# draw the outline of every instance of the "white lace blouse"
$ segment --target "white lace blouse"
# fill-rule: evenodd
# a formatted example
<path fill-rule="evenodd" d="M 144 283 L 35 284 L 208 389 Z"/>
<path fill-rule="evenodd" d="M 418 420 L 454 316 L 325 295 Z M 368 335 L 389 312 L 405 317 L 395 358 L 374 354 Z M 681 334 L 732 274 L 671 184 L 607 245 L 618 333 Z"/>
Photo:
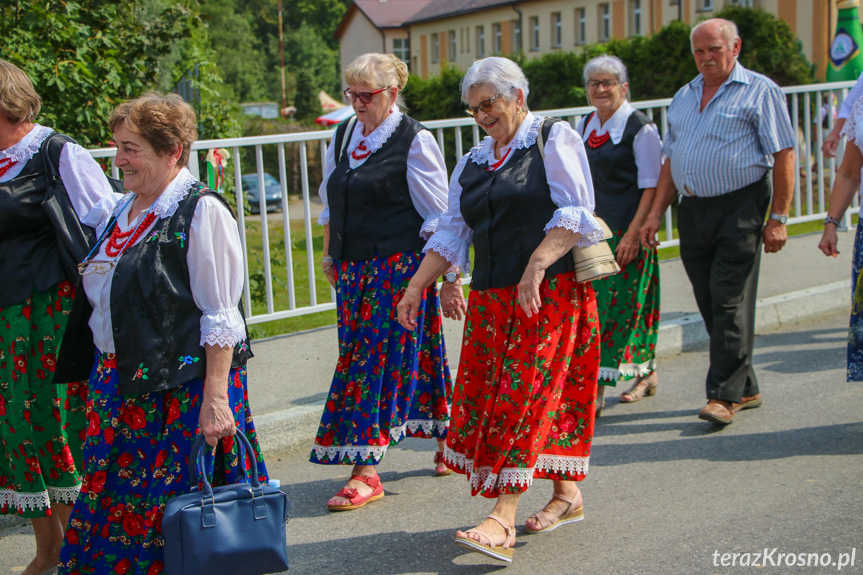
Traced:
<path fill-rule="evenodd" d="M 855 145 L 863 152 L 863 97 L 859 97 L 853 105 L 840 134 L 840 137 L 847 136 L 848 142 Z M 863 199 L 863 188 L 859 191 L 861 199 Z M 859 213 L 863 217 L 863 206 L 862 204 Z M 861 178 L 863 178 L 863 168 L 861 168 Z"/>
<path fill-rule="evenodd" d="M 121 196 L 113 191 L 101 167 L 83 147 L 75 143 L 67 142 L 62 148 L 58 170 L 77 216 L 82 223 L 94 227 L 101 221 L 110 216 L 114 207 Z M 0 177 L 0 182 L 10 181 L 19 175 L 28 161 L 39 152 L 42 144 L 55 131 L 35 123 L 30 132 L 14 145 L 4 150 L 0 150 L 0 160 L 9 159 L 16 163 Z"/>
<path fill-rule="evenodd" d="M 407 161 L 407 180 L 410 197 L 415 208 L 424 221 L 420 231 L 420 236 L 427 240 L 437 229 L 439 218 L 447 208 L 446 168 L 442 154 L 432 134 L 428 130 L 423 130 L 414 137 L 409 150 Z M 403 118 L 403 113 L 394 105 L 390 115 L 368 136 L 363 136 L 363 123 L 357 120 L 351 138 L 343 152 L 349 155 L 350 169 L 355 169 L 364 163 L 371 155 L 378 151 L 394 132 Z M 317 222 L 320 226 L 329 224 L 329 208 L 327 200 L 327 182 L 336 165 L 333 138 L 328 145 L 325 160 L 325 175 L 318 192 L 325 206 Z M 350 155 L 362 142 L 370 156 L 358 160 Z"/>
<path fill-rule="evenodd" d="M 544 228 L 545 233 L 556 227 L 564 228 L 582 235 L 576 244 L 581 247 L 596 245 L 602 239 L 602 231 L 593 215 L 595 206 L 594 193 L 589 167 L 582 140 L 566 121 L 554 123 L 544 147 L 546 177 L 551 193 L 551 199 L 558 208 Z M 439 228 L 425 246 L 424 251 L 433 250 L 464 271 L 470 271 L 469 250 L 474 232 L 463 219 L 460 208 L 460 197 L 462 190 L 459 179 L 467 162 L 471 161 L 479 165 L 494 164 L 498 161 L 494 155 L 494 140 L 487 136 L 479 145 L 471 149 L 457 164 L 450 179 L 448 208 L 440 220 Z M 502 158 L 510 150 L 526 148 L 535 145 L 539 128 L 543 118 L 528 112 L 511 142 L 499 151 Z M 500 169 L 511 159 L 508 154 L 505 159 L 496 169 Z"/>
<path fill-rule="evenodd" d="M 192 218 L 187 259 L 194 303 L 202 311 L 200 345 L 231 347 L 245 338 L 244 322 L 238 308 L 244 281 L 243 251 L 236 222 L 228 210 L 216 198 L 205 196 L 199 200 Z M 110 295 L 114 269 L 105 275 L 94 273 L 82 277 L 83 286 L 94 311 L 89 322 L 97 349 L 105 353 L 116 353 L 111 320 Z M 177 210 L 179 201 L 186 197 L 197 180 L 184 167 L 149 209 L 159 217 L 140 235 L 136 244 L 145 240 L 158 219 L 169 217 Z M 127 195 L 117 206 L 119 228 L 124 231 L 134 227 L 144 219 L 146 211 L 129 223 L 128 217 L 131 195 Z M 112 260 L 105 252 L 107 238 L 100 246 L 93 259 Z M 97 234 L 101 235 L 109 221 L 108 217 L 96 227 Z"/>
<path fill-rule="evenodd" d="M 637 133 L 633 141 L 633 152 L 638 172 L 637 180 L 639 189 L 653 188 L 657 186 L 662 164 L 662 144 L 657 127 L 653 124 L 646 124 Z M 625 100 L 603 126 L 597 113 L 590 115 L 590 122 L 585 126 L 588 116 L 583 117 L 576 129 L 584 141 L 586 141 L 594 130 L 599 137 L 609 132 L 611 141 L 615 146 L 620 143 L 629 117 L 636 110 Z"/>

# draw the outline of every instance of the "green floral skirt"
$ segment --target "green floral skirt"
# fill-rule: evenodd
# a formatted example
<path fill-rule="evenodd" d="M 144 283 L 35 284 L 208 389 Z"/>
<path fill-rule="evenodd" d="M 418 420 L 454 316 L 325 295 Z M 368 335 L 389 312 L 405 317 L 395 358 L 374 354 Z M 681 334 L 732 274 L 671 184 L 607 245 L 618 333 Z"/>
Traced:
<path fill-rule="evenodd" d="M 50 502 L 73 504 L 81 488 L 79 472 L 82 467 L 82 449 L 86 426 L 87 382 L 56 386 L 53 381 L 56 358 L 76 289 L 68 282 L 63 282 L 54 287 L 33 295 L 22 303 L 0 307 L 0 513 L 15 514 L 30 518 L 51 515 Z"/>
<path fill-rule="evenodd" d="M 655 369 L 655 350 L 658 334 L 660 293 L 658 257 L 656 249 L 648 250 L 642 247 L 636 259 L 625 266 L 618 274 L 593 282 L 597 303 L 601 334 L 601 355 L 599 377 L 599 385 L 614 386 L 619 379 L 627 379 L 652 373 Z M 613 253 L 627 230 L 617 230 L 608 241 Z"/>

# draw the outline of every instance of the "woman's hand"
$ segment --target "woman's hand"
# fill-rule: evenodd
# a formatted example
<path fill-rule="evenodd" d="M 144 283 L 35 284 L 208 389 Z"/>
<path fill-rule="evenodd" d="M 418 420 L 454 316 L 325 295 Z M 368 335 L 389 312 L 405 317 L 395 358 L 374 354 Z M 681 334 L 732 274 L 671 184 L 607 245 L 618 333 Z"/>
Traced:
<path fill-rule="evenodd" d="M 404 293 L 397 307 L 398 313 L 398 321 L 406 330 L 413 331 L 418 325 L 416 319 L 422 300 L 422 290 L 409 284 Z"/>
<path fill-rule="evenodd" d="M 839 254 L 837 247 L 838 247 L 838 237 L 836 231 L 836 227 L 831 224 L 825 225 L 825 228 L 821 240 L 818 245 L 818 248 L 827 256 L 837 257 Z"/>
<path fill-rule="evenodd" d="M 327 280 L 332 287 L 335 288 L 335 266 L 332 262 L 328 262 L 324 261 L 322 264 L 322 270 Z"/>
<path fill-rule="evenodd" d="M 464 296 L 460 277 L 454 282 L 450 282 L 444 281 L 440 291 L 440 298 L 442 313 L 447 318 L 460 321 L 467 311 L 467 305 Z"/>
<path fill-rule="evenodd" d="M 204 382 L 203 400 L 199 417 L 199 424 L 201 432 L 210 446 L 215 447 L 221 438 L 235 435 L 236 427 L 234 416 L 229 404 L 228 393 L 228 382 L 233 355 L 233 347 L 205 344 L 205 351 L 207 364 Z"/>
<path fill-rule="evenodd" d="M 641 248 L 638 232 L 630 228 L 623 236 L 616 249 L 615 253 L 615 257 L 620 267 L 623 268 L 636 259 Z"/>
<path fill-rule="evenodd" d="M 235 435 L 236 431 L 236 425 L 234 420 L 233 413 L 229 405 L 228 398 L 226 393 L 221 397 L 212 396 L 205 392 L 199 419 L 199 425 L 208 445 L 215 447 L 220 439 L 226 437 Z"/>
<path fill-rule="evenodd" d="M 545 268 L 535 262 L 531 261 L 528 265 L 517 287 L 517 297 L 519 305 L 529 318 L 534 314 L 538 313 L 542 303 L 539 288 L 541 283 L 545 276 Z"/>

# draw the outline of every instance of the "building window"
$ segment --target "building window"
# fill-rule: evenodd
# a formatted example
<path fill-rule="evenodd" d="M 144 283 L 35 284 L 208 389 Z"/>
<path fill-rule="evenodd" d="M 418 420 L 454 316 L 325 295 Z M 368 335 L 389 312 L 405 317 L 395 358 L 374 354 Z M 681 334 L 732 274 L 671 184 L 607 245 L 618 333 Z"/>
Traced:
<path fill-rule="evenodd" d="M 513 45 L 513 53 L 521 52 L 522 48 L 522 39 L 521 20 L 513 20 L 512 23 L 513 39 L 512 37 Z"/>
<path fill-rule="evenodd" d="M 409 38 L 397 38 L 393 40 L 393 54 L 401 60 L 407 64 L 409 61 Z"/>
<path fill-rule="evenodd" d="M 493 40 L 492 51 L 493 55 L 500 55 L 501 53 L 502 36 L 501 27 L 500 23 L 493 23 L 492 26 Z"/>
<path fill-rule="evenodd" d="M 456 41 L 456 34 L 454 30 L 448 32 L 449 39 L 448 54 L 448 59 L 452 62 L 456 61 L 457 48 Z"/>
<path fill-rule="evenodd" d="M 586 36 L 586 12 L 585 8 L 575 9 L 575 22 L 576 26 L 575 33 L 575 45 L 583 45 L 587 43 Z"/>
<path fill-rule="evenodd" d="M 469 53 L 471 49 L 470 48 L 470 32 L 469 28 L 465 28 L 465 51 Z"/>
<path fill-rule="evenodd" d="M 560 12 L 551 13 L 552 44 L 552 48 L 562 48 L 562 21 Z"/>
<path fill-rule="evenodd" d="M 530 51 L 539 51 L 539 18 L 535 16 L 529 19 L 530 27 Z"/>
<path fill-rule="evenodd" d="M 608 42 L 610 38 L 611 21 L 610 6 L 609 4 L 602 4 L 598 6 L 600 19 L 599 24 L 599 42 Z"/>
<path fill-rule="evenodd" d="M 484 26 L 478 26 L 476 29 L 476 42 L 477 58 L 484 58 L 486 54 L 485 53 L 485 43 Z"/>
<path fill-rule="evenodd" d="M 642 27 L 642 13 L 641 0 L 630 0 L 630 23 L 632 36 L 639 36 L 643 34 Z"/>
<path fill-rule="evenodd" d="M 712 11 L 714 7 L 713 4 L 713 0 L 699 0 L 699 11 Z"/>
<path fill-rule="evenodd" d="M 439 63 L 439 54 L 440 50 L 439 37 L 437 33 L 431 33 L 431 63 Z"/>
<path fill-rule="evenodd" d="M 731 4 L 752 8 L 753 4 L 752 0 L 731 0 Z"/>

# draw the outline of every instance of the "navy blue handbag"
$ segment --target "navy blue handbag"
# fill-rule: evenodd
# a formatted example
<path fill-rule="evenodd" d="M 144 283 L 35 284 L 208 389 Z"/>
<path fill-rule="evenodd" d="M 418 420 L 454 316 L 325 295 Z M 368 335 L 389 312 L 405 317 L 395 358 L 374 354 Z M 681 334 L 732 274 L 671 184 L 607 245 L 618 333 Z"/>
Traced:
<path fill-rule="evenodd" d="M 162 531 L 165 541 L 165 570 L 168 575 L 200 575 L 216 573 L 230 573 L 234 575 L 261 575 L 281 572 L 288 568 L 286 533 L 289 505 L 288 497 L 279 489 L 260 483 L 256 462 L 250 442 L 238 429 L 236 436 L 250 460 L 252 469 L 249 483 L 240 483 L 213 488 L 202 470 L 203 490 L 174 497 L 166 503 L 162 524 Z M 195 462 L 203 471 L 205 458 L 204 437 L 200 434 L 193 447 L 189 459 L 189 478 L 197 477 Z"/>

